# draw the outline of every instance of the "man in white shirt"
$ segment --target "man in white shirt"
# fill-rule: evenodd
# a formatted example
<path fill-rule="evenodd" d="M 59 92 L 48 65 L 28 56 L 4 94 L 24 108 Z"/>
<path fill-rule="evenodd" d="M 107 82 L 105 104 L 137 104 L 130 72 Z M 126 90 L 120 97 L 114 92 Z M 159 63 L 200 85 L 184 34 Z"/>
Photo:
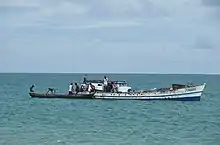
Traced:
<path fill-rule="evenodd" d="M 73 94 L 73 89 L 74 91 L 73 87 L 73 83 L 70 83 L 69 88 L 69 95 Z"/>
<path fill-rule="evenodd" d="M 107 91 L 108 79 L 105 75 L 104 77 L 104 81 L 103 79 L 104 83 L 104 92 L 106 92 Z"/>

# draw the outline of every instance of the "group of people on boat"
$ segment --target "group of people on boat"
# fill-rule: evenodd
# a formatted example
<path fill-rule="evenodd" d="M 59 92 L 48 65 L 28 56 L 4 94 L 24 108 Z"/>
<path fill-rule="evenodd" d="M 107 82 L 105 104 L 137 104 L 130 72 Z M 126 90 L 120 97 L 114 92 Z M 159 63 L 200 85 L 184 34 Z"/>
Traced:
<path fill-rule="evenodd" d="M 104 76 L 102 83 L 103 87 L 103 92 L 117 92 L 118 89 L 116 88 L 120 87 L 114 82 L 110 82 L 108 78 L 109 77 Z M 85 75 L 83 79 L 83 84 L 81 84 L 81 91 L 85 91 L 94 92 L 96 90 L 94 85 L 88 80 L 87 79 Z"/>
<path fill-rule="evenodd" d="M 118 92 L 119 84 L 113 81 L 109 82 L 111 81 L 108 81 L 108 79 L 105 75 L 104 77 L 104 81 L 103 79 L 104 84 L 103 91 L 106 92 L 114 92 L 112 93 L 117 92 Z"/>
<path fill-rule="evenodd" d="M 71 83 L 69 84 L 68 93 L 69 95 L 81 92 L 94 92 L 96 91 L 95 87 L 92 83 L 87 80 L 86 75 L 83 79 L 83 83 L 80 85 L 79 86 L 76 82 L 75 84 Z M 105 76 L 104 75 L 103 84 L 103 92 L 117 92 L 118 88 L 118 84 L 117 84 L 114 82 L 110 82 L 108 78 Z M 48 88 L 48 90 L 46 94 L 51 93 L 55 93 L 56 91 L 56 89 L 52 88 Z M 32 85 L 30 88 L 30 92 L 34 92 L 34 87 L 36 86 Z"/>
<path fill-rule="evenodd" d="M 87 81 L 87 76 L 85 75 L 83 79 L 83 83 L 79 86 L 76 82 L 75 84 L 75 88 L 73 85 L 73 83 L 70 83 L 68 93 L 69 91 L 69 95 L 70 94 L 81 92 L 95 92 L 96 90 L 95 86 L 88 80 Z M 105 92 L 118 92 L 118 89 L 119 85 L 112 81 L 109 81 L 108 77 L 104 76 L 102 83 L 103 87 L 102 91 Z"/>
<path fill-rule="evenodd" d="M 85 91 L 91 92 L 95 92 L 95 86 L 90 83 L 88 86 L 84 84 L 81 84 L 80 88 L 79 86 L 76 82 L 75 84 L 75 88 L 73 85 L 73 83 L 70 83 L 68 93 L 70 94 L 68 95 L 74 94 L 74 91 L 77 95 L 77 93 L 82 92 L 87 92 Z"/>
<path fill-rule="evenodd" d="M 114 83 L 116 82 L 110 81 L 109 80 L 105 75 L 102 82 L 103 89 L 101 90 L 104 92 L 118 92 L 118 90 L 119 84 Z M 89 81 L 85 78 L 87 77 L 84 77 L 83 82 L 84 84 L 88 84 L 87 82 Z M 94 87 L 94 85 L 92 85 L 90 82 L 89 85 L 89 86 L 93 86 Z"/>
<path fill-rule="evenodd" d="M 73 94 L 74 90 L 74 88 L 73 83 L 70 83 L 68 93 L 69 91 L 69 95 Z M 77 83 L 75 83 L 76 88 L 75 89 L 76 92 L 80 91 L 79 90 L 79 85 L 78 87 Z"/>

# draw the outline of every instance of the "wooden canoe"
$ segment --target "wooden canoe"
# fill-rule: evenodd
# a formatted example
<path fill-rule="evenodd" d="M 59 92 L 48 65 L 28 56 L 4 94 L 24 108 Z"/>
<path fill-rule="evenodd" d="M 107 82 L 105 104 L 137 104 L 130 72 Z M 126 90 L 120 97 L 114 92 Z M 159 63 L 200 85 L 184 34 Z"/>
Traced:
<path fill-rule="evenodd" d="M 57 98 L 72 99 L 93 99 L 94 93 L 85 92 L 81 92 L 77 94 L 70 94 L 72 95 L 67 94 L 63 94 L 49 93 L 50 94 L 42 93 L 30 92 L 29 95 L 33 98 Z"/>

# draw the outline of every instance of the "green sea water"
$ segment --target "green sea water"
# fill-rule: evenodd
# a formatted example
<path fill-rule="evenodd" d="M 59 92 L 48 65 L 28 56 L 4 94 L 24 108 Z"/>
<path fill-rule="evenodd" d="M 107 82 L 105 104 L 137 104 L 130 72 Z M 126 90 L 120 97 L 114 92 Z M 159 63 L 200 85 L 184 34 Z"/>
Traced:
<path fill-rule="evenodd" d="M 35 90 L 41 92 L 46 91 L 48 87 L 52 87 L 57 88 L 59 93 L 66 93 L 68 90 L 68 83 L 81 81 L 84 74 L 0 74 L 0 144 L 3 145 L 147 145 L 169 145 L 173 144 L 184 145 L 220 145 L 220 75 L 167 75 L 109 74 L 88 74 L 89 79 L 101 79 L 106 75 L 113 80 L 126 80 L 131 87 L 135 89 L 147 89 L 170 86 L 173 83 L 186 83 L 190 82 L 197 83 L 207 83 L 204 93 L 200 101 L 189 102 L 173 101 L 159 101 L 115 100 L 108 101 L 106 100 L 80 100 L 58 99 L 34 99 L 29 97 L 28 93 L 30 85 L 35 84 Z"/>

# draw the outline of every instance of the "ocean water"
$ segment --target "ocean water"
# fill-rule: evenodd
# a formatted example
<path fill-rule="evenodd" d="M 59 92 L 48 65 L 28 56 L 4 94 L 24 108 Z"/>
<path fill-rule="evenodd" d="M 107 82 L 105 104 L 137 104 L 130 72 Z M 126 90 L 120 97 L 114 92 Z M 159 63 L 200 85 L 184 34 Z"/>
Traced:
<path fill-rule="evenodd" d="M 110 79 L 117 80 L 126 80 L 134 89 L 166 87 L 174 83 L 185 83 L 189 82 L 198 83 L 207 83 L 204 93 L 200 101 L 189 102 L 171 101 L 160 101 L 114 100 L 110 101 L 104 100 L 77 100 L 55 99 L 34 99 L 29 97 L 28 93 L 30 85 L 35 84 L 35 91 L 41 92 L 46 91 L 48 87 L 54 87 L 58 89 L 58 92 L 67 92 L 69 82 L 79 82 L 82 78 L 84 74 L 0 74 L 0 144 L 3 145 L 93 145 L 144 145 L 149 144 L 154 145 L 168 145 L 172 144 L 185 145 L 220 145 L 220 75 L 164 75 L 106 74 Z M 88 74 L 89 79 L 102 79 L 104 74 Z"/>

